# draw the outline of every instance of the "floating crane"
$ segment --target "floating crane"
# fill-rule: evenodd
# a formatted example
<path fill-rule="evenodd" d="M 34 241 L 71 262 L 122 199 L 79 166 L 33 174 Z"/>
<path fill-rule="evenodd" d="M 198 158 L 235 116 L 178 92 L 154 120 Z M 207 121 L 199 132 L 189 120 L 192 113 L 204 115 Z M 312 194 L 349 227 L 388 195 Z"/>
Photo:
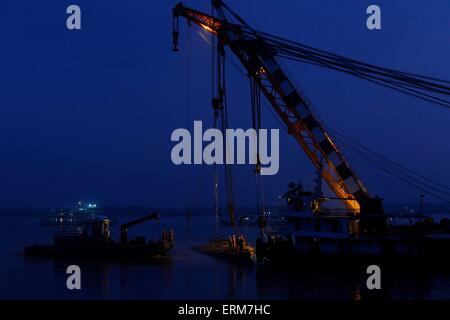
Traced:
<path fill-rule="evenodd" d="M 129 241 L 128 236 L 128 228 L 150 220 L 160 218 L 159 213 L 153 213 L 148 215 L 128 222 L 121 225 L 120 243 L 115 241 L 111 237 L 108 219 L 99 219 L 85 224 L 82 234 L 67 234 L 55 235 L 53 245 L 39 245 L 35 244 L 24 248 L 24 252 L 26 256 L 45 258 L 83 258 L 106 259 L 144 259 L 165 254 L 170 251 L 174 243 L 172 230 L 168 235 L 164 229 L 162 239 L 146 241 L 144 237 L 141 236 Z"/>
<path fill-rule="evenodd" d="M 427 100 L 445 107 L 450 107 L 450 101 L 442 99 L 442 95 L 446 96 L 450 95 L 450 89 L 446 81 L 374 66 L 290 41 L 253 29 L 238 15 L 221 0 L 212 0 L 217 17 L 189 8 L 180 3 L 173 8 L 173 50 L 178 51 L 179 17 L 183 17 L 217 37 L 218 63 L 225 55 L 224 47 L 227 46 L 245 68 L 249 77 L 263 94 L 286 127 L 289 134 L 293 136 L 331 189 L 348 210 L 361 218 L 361 224 L 365 217 L 370 217 L 365 224 L 367 230 L 374 232 L 384 229 L 384 211 L 381 198 L 372 196 L 350 165 L 314 112 L 304 96 L 296 88 L 277 61 L 277 57 L 284 57 L 340 71 Z M 213 99 L 213 106 L 215 110 L 222 108 L 224 90 L 218 89 L 218 97 Z"/>

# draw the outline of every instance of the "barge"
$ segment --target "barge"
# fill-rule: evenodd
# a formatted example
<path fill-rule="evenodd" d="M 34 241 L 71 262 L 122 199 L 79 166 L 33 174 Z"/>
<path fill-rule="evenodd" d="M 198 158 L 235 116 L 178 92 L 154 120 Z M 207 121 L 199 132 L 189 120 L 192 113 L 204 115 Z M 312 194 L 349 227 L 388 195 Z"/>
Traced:
<path fill-rule="evenodd" d="M 53 245 L 39 245 L 35 244 L 24 248 L 24 253 L 27 257 L 50 258 L 73 258 L 108 259 L 143 259 L 163 255 L 170 251 L 174 242 L 173 230 L 168 231 L 164 230 L 160 239 L 147 241 L 143 235 L 131 240 L 128 239 L 128 228 L 146 221 L 153 219 L 159 219 L 157 212 L 121 225 L 121 239 L 117 242 L 111 238 L 110 227 L 110 221 L 107 219 L 99 219 L 85 224 L 81 234 L 71 234 L 55 235 Z"/>
<path fill-rule="evenodd" d="M 448 219 L 443 219 L 437 224 L 431 218 L 418 215 L 410 218 L 410 222 L 401 225 L 388 223 L 392 218 L 383 211 L 367 213 L 350 212 L 346 210 L 333 210 L 324 208 L 324 203 L 328 200 L 316 192 L 305 191 L 300 185 L 290 184 L 289 191 L 282 196 L 286 203 L 279 212 L 286 222 L 283 226 L 262 231 L 256 246 L 258 261 L 275 263 L 287 260 L 291 261 L 310 262 L 328 260 L 348 262 L 384 262 L 407 263 L 411 262 L 423 264 L 444 265 L 450 252 L 450 233 L 448 229 Z"/>

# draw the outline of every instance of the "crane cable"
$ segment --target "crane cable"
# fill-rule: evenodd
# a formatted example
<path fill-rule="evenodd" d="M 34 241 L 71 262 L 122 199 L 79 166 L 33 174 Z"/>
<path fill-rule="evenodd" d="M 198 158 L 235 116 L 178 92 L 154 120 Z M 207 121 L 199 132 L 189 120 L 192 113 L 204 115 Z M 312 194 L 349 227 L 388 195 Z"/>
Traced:
<path fill-rule="evenodd" d="M 218 167 L 216 162 L 214 162 L 214 172 L 213 177 L 214 195 L 215 215 L 216 229 L 216 241 L 220 240 L 219 239 L 219 182 Z M 211 96 L 212 102 L 216 97 L 216 86 L 215 88 L 216 80 L 215 70 L 216 66 L 215 62 L 216 54 L 216 38 L 213 36 L 211 36 L 211 42 L 207 41 L 205 37 L 201 37 L 211 45 Z M 218 110 L 214 108 L 214 103 L 213 105 L 213 128 L 217 128 Z M 213 15 L 214 8 L 211 5 L 211 14 Z"/>
<path fill-rule="evenodd" d="M 249 40 L 253 40 L 262 41 L 272 51 L 275 56 L 334 70 L 349 74 L 384 87 L 390 88 L 400 92 L 438 105 L 445 108 L 450 109 L 450 81 L 403 71 L 377 66 L 332 53 L 267 33 L 253 29 L 238 15 L 222 2 L 221 5 L 231 13 L 238 22 L 244 36 Z"/>
<path fill-rule="evenodd" d="M 187 41 L 186 48 L 187 46 L 186 63 L 186 124 L 188 128 L 190 124 L 189 122 L 190 120 L 190 99 L 191 101 L 190 92 L 190 84 L 191 80 L 190 67 L 190 56 L 191 46 L 190 25 L 186 30 L 186 37 Z M 188 209 L 186 214 L 187 214 L 188 219 L 191 217 L 192 197 L 191 179 L 191 170 L 188 168 L 186 180 L 187 185 Z"/>
<path fill-rule="evenodd" d="M 433 180 L 407 168 L 401 165 L 378 154 L 357 142 L 344 135 L 336 130 L 327 127 L 327 130 L 333 134 L 335 139 L 342 145 L 352 150 L 359 159 L 364 159 L 374 166 L 375 166 L 385 173 L 402 181 L 418 190 L 444 202 L 450 205 L 450 195 L 449 188 Z"/>
<path fill-rule="evenodd" d="M 264 191 L 263 178 L 260 173 L 261 169 L 261 165 L 259 151 L 259 138 L 260 140 L 259 132 L 262 127 L 261 116 L 261 89 L 258 83 L 254 78 L 250 77 L 249 81 L 250 85 L 251 106 L 252 112 L 252 126 L 255 131 L 255 140 L 256 144 L 255 149 L 256 163 L 254 168 L 256 188 L 257 201 L 258 215 L 258 224 L 262 230 L 265 225 L 265 196 Z"/>
<path fill-rule="evenodd" d="M 450 190 L 450 187 L 446 186 L 441 183 L 405 167 L 372 151 L 359 143 L 355 142 L 350 138 L 348 136 L 329 126 L 324 126 L 333 134 L 333 138 L 340 141 L 341 143 L 349 146 L 349 141 L 353 141 L 350 145 L 356 145 L 360 149 L 355 154 L 360 156 L 361 152 L 371 154 L 376 157 L 381 158 L 381 160 L 397 167 L 396 169 L 387 169 L 385 165 L 383 172 L 389 176 L 399 179 L 404 183 L 409 185 L 444 202 L 448 202 L 448 199 L 444 197 L 449 193 L 443 192 L 443 189 Z M 271 112 L 273 116 L 279 123 L 282 128 L 285 128 L 285 126 L 271 107 L 269 106 L 263 101 L 264 106 Z M 239 68 L 233 60 L 231 60 L 232 64 L 242 77 L 246 77 L 245 73 Z M 400 170 L 407 171 L 409 175 L 402 175 L 398 173 Z M 315 112 L 323 116 L 323 113 L 318 110 L 311 105 Z M 429 182 L 424 184 L 422 182 L 418 182 L 418 179 L 422 179 Z M 431 185 L 431 189 L 437 190 L 437 193 L 426 189 Z M 411 178 L 410 175 L 416 175 L 415 179 Z M 337 137 L 338 133 L 341 138 Z M 342 137 L 346 137 L 345 141 Z"/>
<path fill-rule="evenodd" d="M 450 81 L 427 76 L 380 67 L 331 53 L 263 32 L 251 29 L 241 18 L 225 5 L 223 4 L 243 26 L 243 31 L 253 38 L 257 38 L 266 42 L 274 48 L 276 56 L 327 68 L 350 74 L 357 77 L 416 97 L 445 107 L 450 109 L 450 101 L 439 96 L 450 96 Z M 448 195 L 442 189 L 449 189 L 449 188 L 413 171 L 401 166 L 402 170 L 408 172 L 400 174 L 386 166 L 380 166 L 386 172 L 401 179 L 405 182 L 412 186 L 446 202 L 449 202 L 441 194 Z M 378 156 L 378 160 L 387 161 L 392 165 L 394 162 L 383 157 L 381 160 Z M 368 149 L 358 144 L 359 149 L 368 152 Z M 441 195 L 428 191 L 424 187 L 428 187 Z M 243 73 L 232 61 L 237 70 L 242 74 Z M 426 180 L 426 183 L 420 182 L 419 178 Z M 336 133 L 336 131 L 328 127 L 329 130 Z M 349 144 L 348 138 L 345 143 Z M 275 114 L 274 117 L 279 120 Z M 344 140 L 341 135 L 341 141 Z M 396 164 L 398 169 L 400 165 Z M 270 107 L 269 110 L 273 112 Z"/>
<path fill-rule="evenodd" d="M 229 215 L 230 223 L 233 228 L 236 224 L 235 217 L 235 209 L 233 195 L 233 184 L 232 167 L 226 160 L 228 152 L 229 154 L 228 145 L 226 138 L 226 132 L 229 127 L 228 122 L 227 92 L 226 85 L 226 58 L 224 46 L 219 39 L 217 46 L 217 76 L 216 74 L 217 82 L 217 97 L 220 108 L 221 126 L 223 138 L 223 145 L 226 147 L 224 155 L 225 180 L 227 201 L 227 208 Z"/>
<path fill-rule="evenodd" d="M 269 45 L 275 51 L 275 55 L 279 57 L 310 64 L 350 74 L 357 77 L 416 97 L 439 105 L 450 109 L 450 85 L 450 81 L 435 78 L 376 66 L 338 55 L 275 36 L 262 32 L 257 32 L 257 37 Z M 248 37 L 254 37 L 255 32 L 252 32 Z"/>

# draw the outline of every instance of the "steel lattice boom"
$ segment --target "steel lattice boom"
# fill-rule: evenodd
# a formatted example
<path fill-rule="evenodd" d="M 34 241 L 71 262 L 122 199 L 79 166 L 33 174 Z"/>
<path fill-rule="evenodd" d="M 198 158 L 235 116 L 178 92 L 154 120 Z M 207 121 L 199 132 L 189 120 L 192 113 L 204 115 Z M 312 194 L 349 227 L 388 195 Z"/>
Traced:
<path fill-rule="evenodd" d="M 306 100 L 293 84 L 281 67 L 276 58 L 276 48 L 248 26 L 245 22 L 220 1 L 214 1 L 214 5 L 219 18 L 185 7 L 180 3 L 173 10 L 174 20 L 183 17 L 217 36 L 219 41 L 219 45 L 228 46 L 246 69 L 249 75 L 257 82 L 265 96 L 288 129 L 288 133 L 294 137 L 317 169 L 321 169 L 322 176 L 331 189 L 348 209 L 355 213 L 363 212 L 372 213 L 383 213 L 380 199 L 371 197 L 367 189 L 352 169 L 347 161 L 321 123 Z M 240 23 L 230 23 L 224 10 L 232 12 Z"/>

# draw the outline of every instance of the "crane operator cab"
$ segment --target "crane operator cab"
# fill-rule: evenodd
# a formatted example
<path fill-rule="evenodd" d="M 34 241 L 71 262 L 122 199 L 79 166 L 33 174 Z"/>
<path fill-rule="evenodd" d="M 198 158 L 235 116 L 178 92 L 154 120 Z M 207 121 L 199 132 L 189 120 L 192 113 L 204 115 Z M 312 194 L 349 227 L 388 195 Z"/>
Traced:
<path fill-rule="evenodd" d="M 83 231 L 86 235 L 92 235 L 93 238 L 101 239 L 109 241 L 111 240 L 110 227 L 110 220 L 108 219 L 102 219 L 100 220 L 94 221 L 93 223 L 89 224 L 86 225 Z"/>

